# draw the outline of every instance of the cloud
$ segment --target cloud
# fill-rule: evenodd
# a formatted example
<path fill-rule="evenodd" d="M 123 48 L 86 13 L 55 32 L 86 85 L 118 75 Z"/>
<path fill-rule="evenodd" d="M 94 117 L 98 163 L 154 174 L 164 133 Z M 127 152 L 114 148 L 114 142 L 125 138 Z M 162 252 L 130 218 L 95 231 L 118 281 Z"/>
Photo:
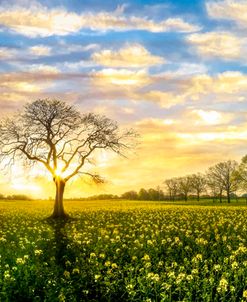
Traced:
<path fill-rule="evenodd" d="M 49 9 L 41 5 L 33 4 L 28 8 L 15 6 L 9 7 L 3 6 L 0 10 L 0 25 L 20 34 L 31 37 L 36 37 L 38 36 L 45 37 L 53 35 L 66 35 L 77 32 L 83 29 L 88 29 L 96 31 L 106 31 L 110 30 L 115 31 L 142 30 L 153 32 L 164 32 L 168 31 L 187 32 L 194 32 L 201 29 L 197 26 L 189 23 L 180 18 L 169 18 L 160 22 L 156 22 L 145 17 L 128 16 L 124 14 L 124 7 L 113 12 L 101 12 L 97 13 L 87 12 L 80 14 L 68 11 L 63 8 L 59 8 Z"/>
<path fill-rule="evenodd" d="M 139 44 L 133 44 L 131 45 L 127 45 L 117 51 L 109 50 L 103 50 L 92 55 L 92 60 L 98 64 L 109 67 L 135 67 L 133 68 L 140 67 L 146 67 L 154 65 L 160 65 L 165 63 L 165 60 L 161 57 L 152 55 L 149 51 Z"/>
<path fill-rule="evenodd" d="M 166 118 L 147 118 L 139 120 L 136 124 L 136 128 L 141 135 L 141 144 L 139 156 L 129 164 L 135 172 L 135 179 L 140 179 L 138 183 L 139 187 L 143 185 L 150 186 L 155 185 L 155 182 L 161 184 L 164 179 L 169 177 L 178 176 L 189 173 L 189 174 L 200 171 L 203 172 L 211 165 L 222 160 L 222 155 L 229 156 L 234 159 L 238 159 L 239 155 L 244 154 L 247 140 L 246 129 L 246 123 L 233 128 L 224 126 L 220 128 L 218 125 L 211 125 L 212 128 L 199 129 L 191 125 L 191 121 L 185 117 L 183 113 L 177 115 L 175 121 L 170 124 L 166 124 Z M 148 176 L 155 174 L 154 183 L 152 179 L 148 180 Z M 118 170 L 122 170 L 120 166 Z"/>
<path fill-rule="evenodd" d="M 92 79 L 95 84 L 100 85 L 115 85 L 120 86 L 124 85 L 129 86 L 133 86 L 137 87 L 140 86 L 144 86 L 150 83 L 150 79 L 145 69 L 137 70 L 139 71 L 134 71 L 127 69 L 114 69 L 108 68 L 110 69 L 103 69 L 99 71 L 95 72 L 92 73 Z"/>
<path fill-rule="evenodd" d="M 37 99 L 43 96 L 46 97 L 54 97 L 53 91 L 49 91 L 52 86 L 60 80 L 66 79 L 66 76 L 59 73 L 54 67 L 42 65 L 34 65 L 36 67 L 30 68 L 28 72 L 17 72 L 1 73 L 0 84 L 0 98 L 1 114 L 3 114 L 7 111 L 15 109 L 23 105 L 24 102 Z M 55 95 L 59 96 L 59 92 L 56 90 Z"/>
<path fill-rule="evenodd" d="M 214 110 L 209 111 L 205 111 L 205 110 L 200 109 L 198 110 L 194 110 L 191 112 L 195 114 L 201 119 L 196 123 L 203 123 L 211 125 L 219 124 L 222 120 L 222 114 Z"/>
<path fill-rule="evenodd" d="M 242 0 L 235 1 L 231 0 L 227 0 L 223 1 L 210 1 L 206 3 L 206 8 L 209 15 L 211 17 L 219 20 L 222 19 L 234 21 L 239 27 L 243 27 L 246 28 L 247 26 L 247 14 L 246 16 L 247 8 L 247 2 Z"/>
<path fill-rule="evenodd" d="M 58 70 L 52 67 L 48 66 L 40 65 L 36 65 L 33 70 L 30 68 L 29 72 L 21 73 L 23 72 L 8 73 L 4 73 L 1 75 L 0 86 L 0 92 L 6 95 L 10 94 L 11 95 L 20 93 L 37 93 L 45 90 L 49 87 L 53 85 L 52 79 L 58 78 L 59 74 Z"/>
<path fill-rule="evenodd" d="M 38 56 L 47 56 L 51 55 L 51 47 L 50 47 L 43 45 L 35 45 L 37 46 L 33 46 L 29 48 L 29 51 L 31 55 Z"/>
<path fill-rule="evenodd" d="M 206 33 L 194 34 L 187 36 L 187 40 L 191 45 L 195 46 L 198 53 L 204 57 L 208 57 L 209 58 L 213 57 L 220 58 L 226 60 L 234 60 L 239 59 L 243 56 L 244 48 L 243 40 L 236 36 L 230 33 L 226 32 L 208 32 Z"/>
<path fill-rule="evenodd" d="M 247 92 L 247 75 L 243 73 L 236 71 L 225 71 L 227 72 L 220 73 L 216 75 L 212 76 L 206 74 L 193 77 L 190 82 L 191 88 L 188 89 L 189 94 L 208 94 L 212 93 L 221 94 L 233 94 L 241 92 Z"/>
<path fill-rule="evenodd" d="M 60 74 L 60 71 L 54 66 L 47 65 L 41 64 L 32 64 L 34 65 L 29 65 L 27 69 L 30 73 L 34 73 L 35 75 L 40 74 L 41 79 L 42 77 L 43 76 L 52 76 Z"/>
<path fill-rule="evenodd" d="M 171 72 L 153 75 L 149 75 L 149 84 L 148 88 L 141 89 L 127 90 L 125 92 L 125 98 L 133 101 L 146 102 L 151 102 L 158 105 L 161 108 L 168 109 L 178 105 L 192 106 L 196 103 L 202 104 L 225 103 L 239 102 L 240 103 L 244 102 L 247 98 L 247 75 L 243 73 L 234 71 L 228 71 L 214 75 L 204 74 L 192 74 L 185 78 L 175 71 L 173 75 Z M 156 90 L 152 88 L 156 86 Z M 165 81 L 166 86 L 163 85 Z"/>
<path fill-rule="evenodd" d="M 13 58 L 15 55 L 15 50 L 7 47 L 0 47 L 0 60 L 4 60 Z"/>
<path fill-rule="evenodd" d="M 140 91 L 136 91 L 137 95 L 136 98 L 140 100 L 147 100 L 158 104 L 162 107 L 167 108 L 172 107 L 173 105 L 186 103 L 187 106 L 192 105 L 196 102 L 206 104 L 221 103 L 244 102 L 247 98 L 247 74 L 236 71 L 228 71 L 212 75 L 206 73 L 202 74 L 193 74 L 186 77 L 178 75 L 175 70 L 174 75 L 171 72 L 158 74 L 151 76 L 151 80 L 154 85 L 161 88 L 154 90 L 150 86 L 150 91 L 146 92 Z M 166 85 L 164 88 L 164 81 Z"/>
<path fill-rule="evenodd" d="M 202 125 L 209 126 L 221 125 L 228 124 L 233 121 L 234 115 L 230 113 L 226 112 L 222 112 L 214 110 L 192 109 L 188 114 L 189 121 L 190 120 L 194 122 L 192 123 L 198 126 Z"/>
<path fill-rule="evenodd" d="M 203 143 L 219 143 L 227 147 L 228 144 L 238 144 L 242 142 L 246 142 L 247 132 L 245 129 L 241 129 L 241 131 L 239 127 L 233 127 L 233 129 L 231 128 L 219 131 L 207 131 L 196 133 L 179 133 L 178 132 L 177 137 L 187 142 L 188 145 L 199 145 Z"/>
<path fill-rule="evenodd" d="M 200 63 L 195 63 L 179 62 L 178 65 L 178 69 L 171 71 L 170 74 L 171 77 L 176 77 L 181 76 L 185 77 L 192 76 L 198 74 L 203 74 L 207 72 L 208 72 L 208 66 L 204 64 Z M 168 71 L 164 73 L 166 74 L 166 75 L 170 73 Z"/>
<path fill-rule="evenodd" d="M 139 92 L 141 91 L 134 92 L 128 97 L 133 100 L 145 101 L 152 102 L 156 104 L 162 108 L 171 108 L 171 107 L 184 102 L 184 100 L 183 96 L 179 95 L 178 94 L 174 92 L 174 93 L 157 90 L 151 90 L 147 92 Z"/>
<path fill-rule="evenodd" d="M 33 37 L 40 36 L 44 37 L 54 35 L 65 35 L 74 32 L 79 31 L 81 27 L 81 22 L 80 17 L 75 13 L 69 13 L 62 9 L 55 9 L 50 11 L 44 7 L 32 7 L 32 9 L 17 7 L 13 7 L 11 8 L 2 8 L 0 11 L 0 24 L 14 31 L 27 36 Z"/>

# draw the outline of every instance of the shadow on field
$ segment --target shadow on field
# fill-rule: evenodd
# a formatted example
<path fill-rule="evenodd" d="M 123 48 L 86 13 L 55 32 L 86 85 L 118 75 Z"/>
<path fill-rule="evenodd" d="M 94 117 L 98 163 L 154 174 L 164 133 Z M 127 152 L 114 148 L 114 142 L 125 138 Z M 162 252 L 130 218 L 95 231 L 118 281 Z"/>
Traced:
<path fill-rule="evenodd" d="M 51 228 L 52 228 L 54 236 L 53 237 L 50 241 L 48 245 L 48 248 L 47 253 L 55 258 L 55 262 L 58 267 L 59 268 L 64 271 L 66 267 L 66 261 L 74 262 L 76 257 L 75 258 L 75 254 L 71 248 L 72 240 L 68 237 L 67 232 L 68 232 L 67 227 L 77 219 L 69 218 L 64 218 L 58 219 L 48 218 L 44 220 Z"/>

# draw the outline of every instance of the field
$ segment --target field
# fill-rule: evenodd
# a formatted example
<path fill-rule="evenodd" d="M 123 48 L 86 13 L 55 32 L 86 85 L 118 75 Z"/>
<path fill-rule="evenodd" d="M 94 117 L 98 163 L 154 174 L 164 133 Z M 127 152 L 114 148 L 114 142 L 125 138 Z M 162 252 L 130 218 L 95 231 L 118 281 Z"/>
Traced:
<path fill-rule="evenodd" d="M 47 219 L 52 210 L 52 201 L 0 201 L 0 301 L 61 301 L 202 301 L 247 301 L 247 209 L 244 205 L 240 207 L 216 206 L 176 205 L 154 202 L 126 201 L 65 201 L 65 207 L 73 218 L 58 222 Z"/>

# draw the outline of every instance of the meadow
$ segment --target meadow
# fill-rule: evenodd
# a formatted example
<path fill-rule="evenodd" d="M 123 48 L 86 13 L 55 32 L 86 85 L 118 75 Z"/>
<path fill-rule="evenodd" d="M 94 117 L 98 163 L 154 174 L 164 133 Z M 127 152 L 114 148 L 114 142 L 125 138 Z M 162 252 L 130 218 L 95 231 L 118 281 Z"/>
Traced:
<path fill-rule="evenodd" d="M 52 211 L 53 203 L 49 201 L 0 201 L 0 301 L 61 301 L 202 301 L 247 301 L 247 206 L 220 206 L 190 205 L 135 201 L 108 201 L 65 201 L 65 207 L 71 218 L 66 220 L 55 221 L 47 218 Z"/>

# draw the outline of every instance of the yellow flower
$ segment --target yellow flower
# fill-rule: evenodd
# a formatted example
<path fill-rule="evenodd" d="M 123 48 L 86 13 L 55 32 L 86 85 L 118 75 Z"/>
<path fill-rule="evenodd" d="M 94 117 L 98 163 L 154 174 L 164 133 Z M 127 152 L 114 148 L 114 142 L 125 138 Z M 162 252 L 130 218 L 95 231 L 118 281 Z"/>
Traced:
<path fill-rule="evenodd" d="M 95 258 L 96 256 L 96 254 L 94 253 L 90 253 L 90 258 Z"/>
<path fill-rule="evenodd" d="M 64 274 L 65 278 L 69 279 L 70 277 L 70 272 L 68 271 L 64 271 L 63 276 Z"/>
<path fill-rule="evenodd" d="M 77 268 L 75 268 L 72 270 L 72 274 L 79 274 L 80 272 L 81 271 Z"/>
<path fill-rule="evenodd" d="M 247 290 L 244 290 L 243 293 L 243 298 L 246 298 L 247 300 Z"/>
<path fill-rule="evenodd" d="M 141 259 L 145 261 L 150 261 L 150 256 L 147 254 L 145 254 L 143 258 Z"/>
<path fill-rule="evenodd" d="M 101 275 L 97 274 L 95 276 L 95 282 L 96 282 L 100 279 Z"/>
<path fill-rule="evenodd" d="M 34 251 L 34 254 L 37 256 L 41 255 L 42 253 L 43 255 L 43 251 L 39 249 L 38 249 Z"/>

